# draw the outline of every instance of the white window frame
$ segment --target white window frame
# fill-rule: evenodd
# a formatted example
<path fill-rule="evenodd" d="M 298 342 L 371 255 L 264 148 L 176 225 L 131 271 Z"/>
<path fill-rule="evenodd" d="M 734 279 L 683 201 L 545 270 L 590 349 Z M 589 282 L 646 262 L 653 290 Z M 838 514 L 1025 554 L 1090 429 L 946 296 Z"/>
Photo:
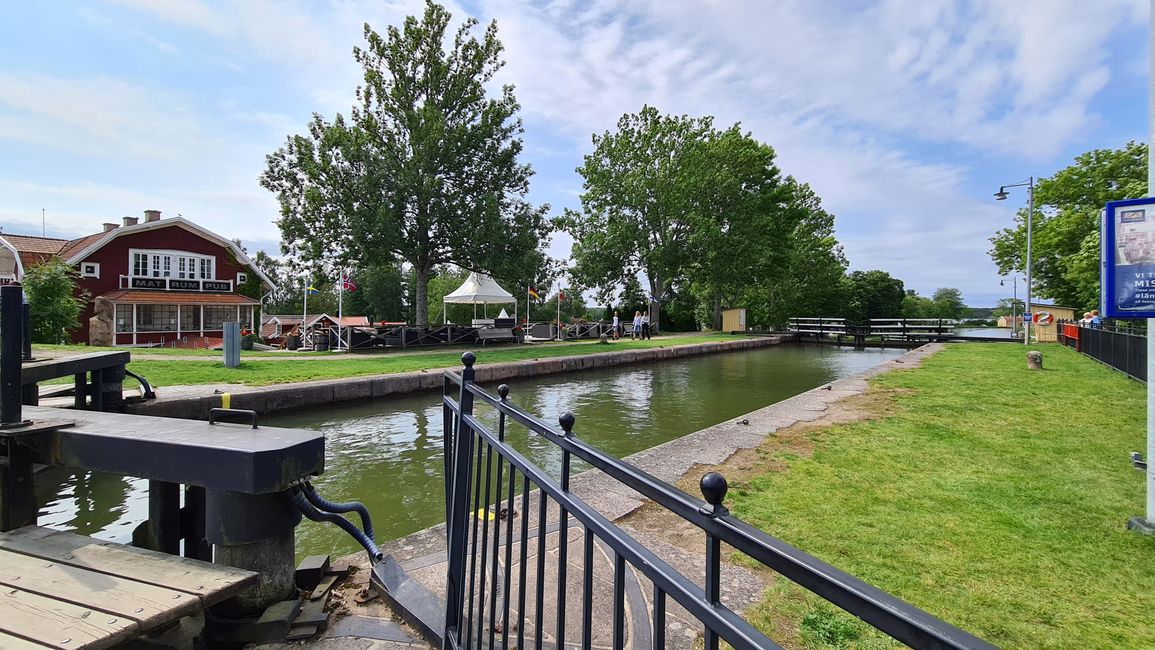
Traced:
<path fill-rule="evenodd" d="M 80 262 L 80 276 L 82 277 L 100 279 L 100 263 L 84 262 Z"/>
<path fill-rule="evenodd" d="M 247 282 L 247 272 L 237 272 L 236 277 L 236 285 L 238 286 Z"/>
<path fill-rule="evenodd" d="M 129 249 L 129 279 L 138 277 L 216 280 L 216 256 L 200 254 L 177 250 Z M 186 268 L 182 277 L 180 270 L 182 267 Z M 172 263 L 175 257 L 177 264 Z"/>

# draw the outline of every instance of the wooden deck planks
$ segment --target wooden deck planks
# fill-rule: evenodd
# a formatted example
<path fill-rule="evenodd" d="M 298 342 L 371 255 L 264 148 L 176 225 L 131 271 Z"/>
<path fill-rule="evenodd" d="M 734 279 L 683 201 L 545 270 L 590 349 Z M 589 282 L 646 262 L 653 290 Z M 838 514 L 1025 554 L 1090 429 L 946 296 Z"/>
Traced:
<path fill-rule="evenodd" d="M 106 648 L 183 617 L 229 597 L 257 580 L 257 573 L 215 565 L 34 526 L 28 527 L 0 534 L 0 648 Z"/>
<path fill-rule="evenodd" d="M 139 635 L 139 626 L 132 620 L 14 588 L 2 588 L 0 592 L 0 648 L 20 648 L 43 647 L 24 639 L 31 639 L 52 648 L 105 648 Z"/>
<path fill-rule="evenodd" d="M 123 576 L 135 581 L 158 586 L 194 595 L 203 600 L 203 606 L 209 606 L 226 599 L 257 580 L 257 574 L 236 568 L 199 562 L 50 529 L 30 526 L 7 533 L 0 533 L 0 551 L 9 551 L 106 574 Z"/>
<path fill-rule="evenodd" d="M 129 578 L 101 573 L 7 551 L 0 551 L 0 585 L 34 593 L 56 600 L 102 610 L 118 616 L 135 620 L 146 630 L 195 612 L 201 609 L 200 599 L 187 593 L 135 581 Z"/>

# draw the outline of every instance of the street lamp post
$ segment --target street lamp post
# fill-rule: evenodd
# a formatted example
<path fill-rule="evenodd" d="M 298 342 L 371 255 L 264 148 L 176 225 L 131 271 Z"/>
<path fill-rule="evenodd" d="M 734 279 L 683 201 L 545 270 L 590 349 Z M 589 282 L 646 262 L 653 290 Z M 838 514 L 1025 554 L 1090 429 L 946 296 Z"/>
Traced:
<path fill-rule="evenodd" d="M 1015 187 L 1028 187 L 1027 239 L 1026 265 L 1026 298 L 1024 318 L 1024 344 L 1029 346 L 1032 308 L 1032 231 L 1034 204 L 1034 180 L 1032 175 L 1026 181 L 1002 186 L 995 195 L 996 200 L 1005 200 L 1008 195 L 1005 189 Z"/>
<path fill-rule="evenodd" d="M 1012 339 L 1017 332 L 1017 275 L 1012 276 L 1013 295 L 1012 302 Z M 1000 286 L 1005 286 L 1005 280 L 1000 280 Z"/>

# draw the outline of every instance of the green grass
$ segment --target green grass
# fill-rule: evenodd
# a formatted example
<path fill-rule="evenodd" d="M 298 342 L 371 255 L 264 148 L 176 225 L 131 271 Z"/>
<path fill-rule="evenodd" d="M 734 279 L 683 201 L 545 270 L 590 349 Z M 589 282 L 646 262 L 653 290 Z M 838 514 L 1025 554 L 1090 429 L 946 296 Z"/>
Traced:
<path fill-rule="evenodd" d="M 202 361 L 185 359 L 164 360 L 146 359 L 132 361 L 128 367 L 157 386 L 229 383 L 252 385 L 264 385 L 458 367 L 463 350 L 474 350 L 480 364 L 543 358 L 737 339 L 743 337 L 723 334 L 671 336 L 642 341 L 623 340 L 603 345 L 595 341 L 571 343 L 547 343 L 528 346 L 456 347 L 425 352 L 352 354 L 345 358 L 300 358 L 283 354 L 276 359 L 243 357 L 240 366 L 234 369 L 225 368 L 218 352 Z M 127 387 L 134 387 L 136 382 L 126 382 Z M 90 352 L 94 348 L 81 348 Z"/>
<path fill-rule="evenodd" d="M 144 348 L 108 347 L 66 344 L 68 345 L 33 344 L 33 353 L 40 352 L 58 354 L 82 354 L 105 351 L 129 351 L 136 355 L 171 356 L 199 356 L 209 358 L 220 358 L 223 353 L 219 350 L 173 348 Z M 241 350 L 242 358 L 252 357 L 257 358 L 282 357 L 289 353 L 276 351 Z M 323 355 L 329 352 L 293 352 L 292 355 Z"/>
<path fill-rule="evenodd" d="M 1145 448 L 1145 387 L 1068 349 L 1044 344 L 1045 371 L 1027 371 L 1023 346 L 957 343 L 925 361 L 922 369 L 889 373 L 872 381 L 872 390 L 889 391 L 895 407 L 879 419 L 822 428 L 813 437 L 814 453 L 786 460 L 785 471 L 765 473 L 734 487 L 731 509 L 739 516 L 778 537 L 999 646 L 1013 648 L 1151 648 L 1155 634 L 1155 540 L 1125 531 L 1127 517 L 1144 514 L 1144 478 L 1129 465 L 1128 452 Z M 805 648 L 890 648 L 890 639 L 781 579 L 748 614 L 771 636 Z"/>

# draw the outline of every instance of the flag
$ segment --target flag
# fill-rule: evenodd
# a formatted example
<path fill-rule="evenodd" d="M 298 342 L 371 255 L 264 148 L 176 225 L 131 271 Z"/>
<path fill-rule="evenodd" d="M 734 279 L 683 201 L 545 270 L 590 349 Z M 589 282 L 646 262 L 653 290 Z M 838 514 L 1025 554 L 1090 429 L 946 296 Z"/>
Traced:
<path fill-rule="evenodd" d="M 342 276 L 342 286 L 343 290 L 348 291 L 356 291 L 357 286 L 350 276 L 344 275 L 346 276 Z"/>
<path fill-rule="evenodd" d="M 559 300 L 564 301 L 566 300 L 566 297 L 564 291 L 559 291 Z"/>
<path fill-rule="evenodd" d="M 313 295 L 321 293 L 314 286 L 310 285 L 309 285 L 306 290 L 306 294 L 309 295 Z"/>
<path fill-rule="evenodd" d="M 528 289 L 528 295 L 532 297 L 535 300 L 540 300 L 540 296 L 537 291 L 533 288 L 531 287 L 529 288 Z"/>

